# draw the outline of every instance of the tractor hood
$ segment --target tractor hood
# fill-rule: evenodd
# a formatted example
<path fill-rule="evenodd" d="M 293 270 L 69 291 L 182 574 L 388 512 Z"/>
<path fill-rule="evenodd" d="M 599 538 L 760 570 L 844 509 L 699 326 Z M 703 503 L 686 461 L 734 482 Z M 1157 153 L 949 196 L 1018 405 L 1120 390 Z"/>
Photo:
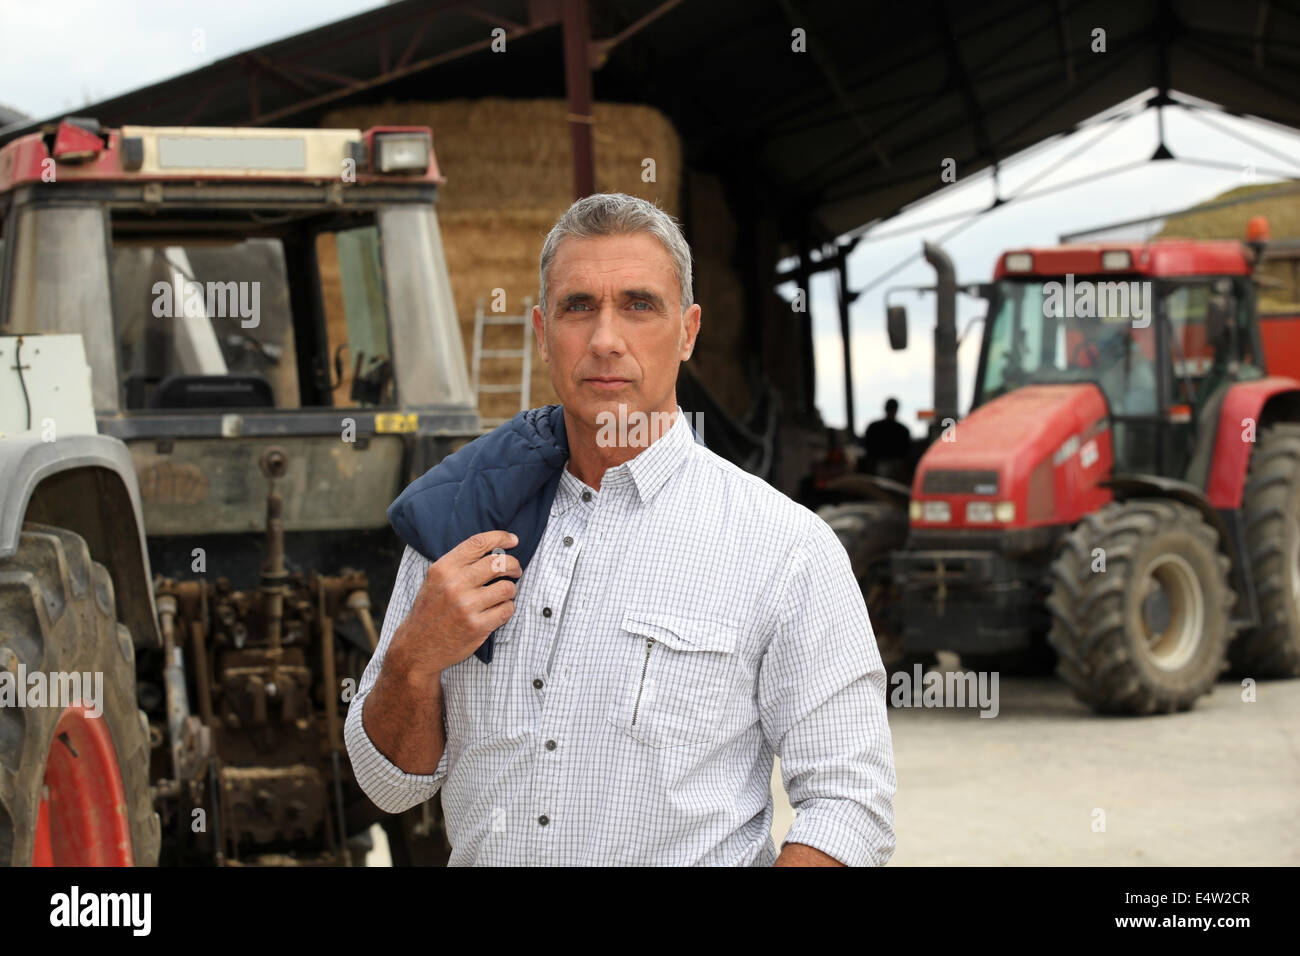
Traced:
<path fill-rule="evenodd" d="M 968 528 L 1027 527 L 1070 522 L 1109 499 L 1109 492 L 1096 485 L 1110 475 L 1113 462 L 1107 406 L 1101 392 L 1094 384 L 1030 385 L 998 398 L 976 409 L 965 419 L 945 430 L 922 458 L 913 485 L 912 525 L 931 528 Z"/>

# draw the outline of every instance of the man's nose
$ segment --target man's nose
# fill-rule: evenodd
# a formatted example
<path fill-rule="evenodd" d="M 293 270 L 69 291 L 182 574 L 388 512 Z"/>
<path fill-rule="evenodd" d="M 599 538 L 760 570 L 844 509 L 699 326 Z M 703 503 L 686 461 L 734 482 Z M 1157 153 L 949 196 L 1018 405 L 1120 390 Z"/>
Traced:
<path fill-rule="evenodd" d="M 589 344 L 590 349 L 594 354 L 601 355 L 613 353 L 621 353 L 624 349 L 617 313 L 612 304 L 605 304 L 598 313 Z"/>

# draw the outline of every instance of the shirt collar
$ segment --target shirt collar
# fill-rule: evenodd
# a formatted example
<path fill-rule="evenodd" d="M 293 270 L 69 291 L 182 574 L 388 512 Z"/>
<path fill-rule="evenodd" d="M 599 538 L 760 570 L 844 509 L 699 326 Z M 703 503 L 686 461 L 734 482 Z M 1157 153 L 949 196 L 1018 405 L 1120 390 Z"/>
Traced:
<path fill-rule="evenodd" d="M 602 477 L 601 491 L 594 490 L 568 470 L 567 463 L 563 468 L 558 490 L 551 511 L 552 517 L 561 514 L 575 503 L 581 502 L 583 492 L 590 492 L 593 498 L 607 489 L 617 488 L 629 482 L 634 486 L 642 503 L 648 503 L 664 485 L 685 459 L 695 441 L 686 413 L 678 404 L 676 418 L 667 431 L 632 458 L 622 464 L 607 469 Z"/>

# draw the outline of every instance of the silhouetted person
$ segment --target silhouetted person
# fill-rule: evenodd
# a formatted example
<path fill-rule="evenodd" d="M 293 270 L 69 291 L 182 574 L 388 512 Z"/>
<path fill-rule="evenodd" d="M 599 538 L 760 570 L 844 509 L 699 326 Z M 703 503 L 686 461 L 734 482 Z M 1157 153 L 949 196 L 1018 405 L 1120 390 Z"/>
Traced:
<path fill-rule="evenodd" d="M 863 440 L 864 454 L 862 470 L 867 473 L 893 478 L 906 470 L 911 451 L 912 435 L 906 426 L 896 420 L 899 403 L 895 398 L 889 398 L 885 404 L 885 418 L 872 422 L 865 431 Z"/>

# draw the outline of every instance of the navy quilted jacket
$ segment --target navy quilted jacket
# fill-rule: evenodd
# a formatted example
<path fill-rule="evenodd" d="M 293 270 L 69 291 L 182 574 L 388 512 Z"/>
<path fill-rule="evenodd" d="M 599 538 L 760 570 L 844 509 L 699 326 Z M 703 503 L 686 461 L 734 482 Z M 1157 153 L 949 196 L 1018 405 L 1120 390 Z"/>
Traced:
<path fill-rule="evenodd" d="M 562 471 L 569 455 L 562 405 L 555 404 L 522 411 L 508 422 L 466 444 L 411 483 L 387 509 L 388 521 L 406 544 L 433 562 L 475 533 L 498 529 L 510 531 L 518 537 L 516 548 L 508 549 L 525 569 L 543 535 Z M 474 653 L 485 665 L 492 659 L 494 635 L 490 636 Z"/>

